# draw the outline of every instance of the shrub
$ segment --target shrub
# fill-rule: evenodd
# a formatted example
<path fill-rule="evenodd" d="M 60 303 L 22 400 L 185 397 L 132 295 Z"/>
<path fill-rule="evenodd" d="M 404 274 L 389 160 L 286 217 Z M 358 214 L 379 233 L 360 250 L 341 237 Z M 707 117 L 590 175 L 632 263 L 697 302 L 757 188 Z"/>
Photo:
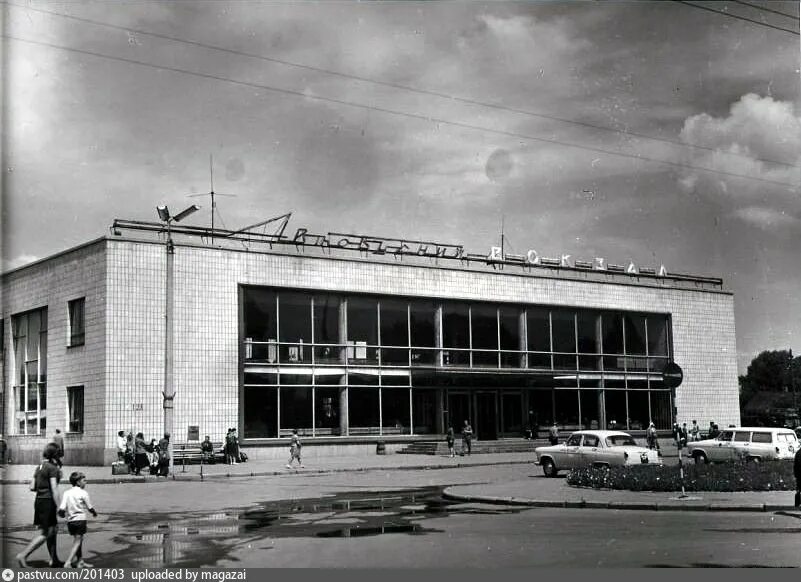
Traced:
<path fill-rule="evenodd" d="M 784 491 L 795 490 L 796 486 L 793 470 L 793 461 L 776 461 L 756 463 L 742 462 L 715 464 L 684 464 L 684 487 L 686 491 Z M 680 470 L 678 466 L 652 465 L 629 465 L 631 466 L 593 467 L 574 469 L 567 474 L 567 483 L 574 486 L 601 489 L 619 489 L 623 490 L 664 492 L 681 490 Z"/>

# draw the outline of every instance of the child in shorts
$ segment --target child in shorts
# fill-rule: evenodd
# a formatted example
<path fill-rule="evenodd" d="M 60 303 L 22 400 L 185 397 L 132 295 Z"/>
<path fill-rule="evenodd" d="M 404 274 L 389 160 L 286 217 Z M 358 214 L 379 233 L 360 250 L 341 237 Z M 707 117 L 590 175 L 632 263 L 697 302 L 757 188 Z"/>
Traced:
<path fill-rule="evenodd" d="M 85 490 L 86 476 L 80 472 L 73 472 L 69 479 L 72 487 L 63 494 L 58 513 L 60 517 L 66 517 L 68 530 L 74 541 L 71 549 L 64 563 L 64 568 L 88 568 L 93 566 L 82 560 L 82 546 L 83 538 L 87 531 L 87 511 L 97 518 L 97 513 L 92 505 L 88 494 Z"/>

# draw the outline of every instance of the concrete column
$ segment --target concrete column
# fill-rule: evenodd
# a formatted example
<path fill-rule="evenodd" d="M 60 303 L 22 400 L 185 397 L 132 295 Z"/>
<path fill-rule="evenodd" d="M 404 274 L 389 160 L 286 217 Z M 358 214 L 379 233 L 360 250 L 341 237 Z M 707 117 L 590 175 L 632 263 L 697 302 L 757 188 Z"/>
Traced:
<path fill-rule="evenodd" d="M 347 366 L 347 299 L 343 298 L 340 303 L 339 310 L 339 336 L 338 343 L 340 344 L 339 351 L 339 360 L 343 366 Z M 347 372 L 340 377 L 339 402 L 340 435 L 347 436 L 349 423 L 348 404 Z"/>
<path fill-rule="evenodd" d="M 435 431 L 439 434 L 444 434 L 446 430 L 444 418 L 445 405 L 444 392 L 443 388 L 436 389 L 435 404 L 437 412 L 435 423 Z"/>
<path fill-rule="evenodd" d="M 518 332 L 519 336 L 518 349 L 524 352 L 527 350 L 527 323 L 526 310 L 522 309 L 519 314 L 518 323 Z M 528 368 L 528 353 L 522 353 L 520 357 L 520 368 Z"/>

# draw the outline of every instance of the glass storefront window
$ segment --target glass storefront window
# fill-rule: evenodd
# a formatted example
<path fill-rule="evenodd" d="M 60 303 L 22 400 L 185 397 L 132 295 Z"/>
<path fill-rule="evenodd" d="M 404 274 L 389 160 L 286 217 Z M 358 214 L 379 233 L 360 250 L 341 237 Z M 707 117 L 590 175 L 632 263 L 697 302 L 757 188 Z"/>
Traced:
<path fill-rule="evenodd" d="M 434 348 L 436 344 L 436 331 L 435 320 L 437 309 L 435 302 L 426 300 L 411 300 L 409 304 L 409 320 L 411 337 L 410 338 L 413 348 L 411 352 L 411 365 L 433 365 L 437 361 L 435 349 L 413 349 L 417 348 Z"/>
<path fill-rule="evenodd" d="M 437 406 L 437 390 L 431 389 L 412 389 L 413 406 L 412 410 L 413 418 L 413 432 L 416 434 L 431 434 L 436 432 Z"/>
<path fill-rule="evenodd" d="M 315 436 L 338 435 L 340 432 L 340 425 L 339 386 L 317 386 L 314 390 L 315 428 Z"/>
<path fill-rule="evenodd" d="M 575 312 L 556 309 L 551 312 L 551 317 L 553 344 L 553 352 L 576 353 Z"/>
<path fill-rule="evenodd" d="M 607 389 L 604 394 L 605 402 L 607 425 L 608 429 L 628 430 L 627 420 L 628 416 L 626 408 L 626 392 L 623 390 L 615 390 Z"/>
<path fill-rule="evenodd" d="M 411 434 L 411 429 L 410 422 L 411 418 L 410 411 L 410 393 L 408 388 L 381 388 L 381 395 L 382 421 L 382 434 Z"/>
<path fill-rule="evenodd" d="M 313 301 L 314 342 L 315 346 L 314 351 L 315 363 L 334 364 L 341 362 L 341 352 L 339 330 L 340 308 L 340 299 L 337 295 L 315 295 Z"/>
<path fill-rule="evenodd" d="M 561 427 L 569 427 L 569 430 L 575 430 L 579 424 L 579 413 L 578 390 L 570 390 L 563 389 L 554 391 L 554 397 L 555 411 L 557 424 Z"/>
<path fill-rule="evenodd" d="M 532 390 L 528 391 L 529 403 L 529 421 L 536 430 L 543 431 L 548 429 L 553 421 L 554 415 L 554 391 L 550 389 Z"/>
<path fill-rule="evenodd" d="M 668 328 L 667 324 L 668 320 L 667 316 L 661 315 L 650 315 L 646 317 L 647 324 L 648 354 L 652 356 L 668 356 Z"/>
<path fill-rule="evenodd" d="M 347 355 L 350 363 L 375 365 L 378 361 L 378 302 L 375 298 L 351 297 L 347 299 L 347 330 L 348 340 Z"/>
<path fill-rule="evenodd" d="M 522 367 L 524 360 L 521 352 L 520 329 L 520 309 L 509 307 L 500 307 L 498 319 L 499 323 L 499 331 L 501 355 L 501 367 L 507 368 L 512 367 Z"/>
<path fill-rule="evenodd" d="M 279 346 L 278 355 L 281 363 L 311 363 L 310 345 L 312 336 L 311 306 L 311 296 L 304 293 L 288 291 L 281 291 L 278 298 L 279 302 Z"/>
<path fill-rule="evenodd" d="M 623 327 L 621 314 L 617 313 L 602 313 L 602 333 L 603 343 L 602 348 L 604 354 L 624 354 Z M 621 367 L 616 369 L 623 369 Z"/>
<path fill-rule="evenodd" d="M 246 385 L 244 389 L 243 400 L 244 421 L 243 438 L 274 438 L 278 437 L 277 423 L 278 411 L 277 403 L 278 393 L 278 388 L 250 387 Z"/>
<path fill-rule="evenodd" d="M 642 355 L 646 355 L 646 328 L 645 319 L 644 315 L 626 313 L 623 317 L 624 321 L 625 335 L 625 346 L 626 354 Z"/>
<path fill-rule="evenodd" d="M 301 430 L 307 434 L 311 434 L 311 430 L 313 425 L 312 418 L 312 388 L 309 386 L 297 386 L 287 385 L 284 383 L 280 389 L 280 425 L 281 431 L 296 429 Z"/>
<path fill-rule="evenodd" d="M 650 391 L 650 404 L 652 419 L 657 429 L 668 429 L 672 427 L 672 417 L 671 396 L 669 391 Z"/>
<path fill-rule="evenodd" d="M 502 421 L 501 430 L 507 436 L 520 437 L 523 433 L 523 420 L 522 397 L 520 393 L 507 393 L 502 393 L 501 406 L 502 404 Z"/>
<path fill-rule="evenodd" d="M 579 389 L 581 409 L 581 424 L 584 429 L 601 429 L 606 428 L 601 425 L 601 421 L 599 405 L 600 391 L 595 389 Z"/>
<path fill-rule="evenodd" d="M 471 305 L 470 322 L 473 353 L 472 357 L 472 365 L 483 367 L 499 367 L 498 342 L 498 330 L 497 309 L 494 305 Z"/>
<path fill-rule="evenodd" d="M 378 434 L 379 430 L 379 388 L 366 388 L 348 387 L 348 405 L 349 427 L 354 428 L 369 429 L 365 431 L 351 431 L 356 434 Z"/>
<path fill-rule="evenodd" d="M 47 428 L 47 394 L 46 377 L 47 355 L 47 308 L 12 316 L 12 326 L 13 346 L 15 393 L 13 400 L 15 404 L 15 425 L 19 434 L 42 434 Z"/>
<path fill-rule="evenodd" d="M 393 348 L 384 347 L 381 351 L 381 364 L 386 365 L 409 365 L 409 350 L 405 347 L 409 345 L 409 336 L 408 305 L 406 301 L 387 299 L 380 299 L 380 337 L 382 346 L 397 346 Z M 431 343 L 433 336 L 433 314 L 431 320 L 430 337 L 426 340 Z M 425 329 L 420 334 L 426 336 Z M 429 327 L 423 324 L 424 328 Z"/>
<path fill-rule="evenodd" d="M 442 308 L 443 346 L 443 365 L 470 366 L 470 339 L 469 308 L 467 304 L 451 302 L 445 302 Z"/>
<path fill-rule="evenodd" d="M 649 411 L 649 405 L 648 392 L 644 390 L 640 391 L 630 391 L 627 392 L 629 417 L 629 430 L 639 430 L 647 428 L 651 419 Z"/>

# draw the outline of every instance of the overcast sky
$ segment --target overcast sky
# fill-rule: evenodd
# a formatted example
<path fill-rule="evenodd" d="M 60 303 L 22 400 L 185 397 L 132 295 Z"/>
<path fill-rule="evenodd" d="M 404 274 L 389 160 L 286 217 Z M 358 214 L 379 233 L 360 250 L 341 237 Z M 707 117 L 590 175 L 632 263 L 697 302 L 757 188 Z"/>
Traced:
<path fill-rule="evenodd" d="M 290 227 L 432 240 L 464 245 L 469 252 L 484 252 L 497 243 L 503 220 L 508 252 L 591 258 L 719 277 L 735 294 L 738 357 L 741 373 L 759 350 L 788 348 L 801 355 L 801 234 L 799 80 L 799 36 L 772 27 L 798 31 L 798 2 L 762 2 L 758 5 L 794 18 L 732 2 L 695 3 L 761 22 L 766 26 L 672 2 L 444 2 L 440 3 L 274 2 L 13 2 L 4 6 L 5 169 L 2 216 L 4 269 L 10 269 L 106 234 L 113 218 L 156 220 L 155 205 L 166 202 L 174 212 L 196 201 L 204 207 L 189 223 L 208 225 L 211 200 L 186 196 L 209 191 L 209 154 L 214 155 L 215 191 L 237 196 L 218 198 L 217 225 L 236 228 L 291 211 Z"/>

